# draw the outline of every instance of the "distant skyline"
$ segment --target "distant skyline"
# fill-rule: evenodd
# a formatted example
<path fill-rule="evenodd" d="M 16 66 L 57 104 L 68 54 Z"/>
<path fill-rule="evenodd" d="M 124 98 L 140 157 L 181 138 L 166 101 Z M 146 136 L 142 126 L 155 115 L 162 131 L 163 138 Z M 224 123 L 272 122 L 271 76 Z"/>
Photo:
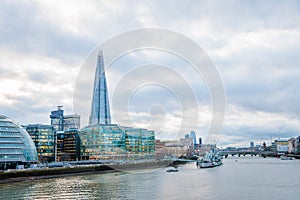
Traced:
<path fill-rule="evenodd" d="M 222 136 L 219 142 L 219 146 L 249 146 L 250 141 L 260 144 L 265 140 L 269 145 L 271 138 L 288 138 L 300 135 L 300 92 L 300 59 L 300 3 L 296 1 L 170 1 L 71 1 L 7 1 L 0 1 L 0 99 L 0 114 L 8 116 L 20 124 L 37 123 L 50 124 L 49 114 L 51 110 L 55 110 L 57 105 L 63 105 L 66 113 L 73 113 L 73 93 L 76 80 L 82 64 L 93 49 L 106 40 L 117 34 L 135 29 L 152 27 L 166 29 L 181 33 L 199 44 L 207 53 L 219 71 L 223 81 L 227 98 L 226 117 Z M 160 63 L 171 67 L 196 90 L 197 104 L 201 109 L 199 127 L 191 127 L 183 135 L 188 133 L 192 130 L 196 131 L 197 137 L 204 137 L 211 118 L 211 105 L 209 93 L 203 80 L 192 73 L 190 66 L 172 55 L 160 52 L 143 50 L 139 52 L 134 52 L 120 59 L 110 67 L 106 74 L 110 100 L 120 80 L 127 72 L 145 64 Z M 153 85 L 149 87 L 137 90 L 129 103 L 129 111 L 134 126 L 152 128 L 147 126 L 149 120 L 165 121 L 165 137 L 172 133 L 172 127 L 177 127 L 181 120 L 178 111 L 178 103 L 172 94 L 159 87 Z M 184 89 L 176 74 L 166 74 L 162 73 L 172 86 Z M 138 79 L 145 79 L 154 74 L 141 74 L 136 80 L 132 80 L 128 87 L 134 86 Z M 113 110 L 112 123 L 115 119 L 114 115 L 118 113 L 118 123 L 122 120 L 123 110 Z M 166 103 L 165 107 L 157 106 L 161 102 Z M 124 126 L 130 122 L 123 121 Z M 87 120 L 81 123 L 87 125 Z M 124 92 L 128 89 L 124 85 Z"/>

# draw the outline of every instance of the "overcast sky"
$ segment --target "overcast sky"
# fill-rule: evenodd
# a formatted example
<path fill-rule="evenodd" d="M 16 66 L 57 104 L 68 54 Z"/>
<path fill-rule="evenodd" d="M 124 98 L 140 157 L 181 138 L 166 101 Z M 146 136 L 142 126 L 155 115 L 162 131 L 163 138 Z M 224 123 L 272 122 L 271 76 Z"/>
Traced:
<path fill-rule="evenodd" d="M 260 144 L 265 140 L 269 145 L 271 138 L 288 138 L 300 135 L 300 80 L 300 3 L 296 1 L 145 1 L 9 1 L 1 0 L 0 5 L 0 113 L 13 119 L 21 124 L 37 123 L 50 124 L 49 113 L 59 105 L 63 105 L 66 113 L 73 113 L 73 94 L 76 81 L 83 64 L 92 51 L 109 38 L 124 32 L 142 28 L 156 28 L 172 30 L 186 36 L 203 48 L 218 70 L 223 81 L 227 99 L 225 123 L 219 143 L 220 146 L 249 146 L 250 141 Z M 126 55 L 115 62 L 107 71 L 107 75 L 113 122 L 121 124 L 157 130 L 158 138 L 166 139 L 183 135 L 194 129 L 198 135 L 205 138 L 212 114 L 210 94 L 203 78 L 195 75 L 189 65 L 176 56 L 164 52 L 149 50 L 144 50 Z M 86 111 L 82 111 L 82 126 L 86 125 L 90 106 L 88 102 Z M 143 80 L 153 81 L 158 73 L 164 82 L 155 79 L 155 84 L 141 85 Z M 130 92 L 130 98 L 120 102 L 118 95 L 127 96 Z M 182 133 L 178 133 L 178 127 L 185 121 Z M 153 65 L 146 69 L 148 63 L 160 64 L 158 68 Z M 189 98 L 175 98 L 186 93 Z M 195 124 L 194 115 L 195 109 L 198 120 Z M 124 117 L 127 113 L 130 117 L 130 121 Z M 191 113 L 187 117 L 183 112 Z M 93 80 L 88 80 L 92 86 Z M 137 78 L 132 80 L 134 74 Z"/>

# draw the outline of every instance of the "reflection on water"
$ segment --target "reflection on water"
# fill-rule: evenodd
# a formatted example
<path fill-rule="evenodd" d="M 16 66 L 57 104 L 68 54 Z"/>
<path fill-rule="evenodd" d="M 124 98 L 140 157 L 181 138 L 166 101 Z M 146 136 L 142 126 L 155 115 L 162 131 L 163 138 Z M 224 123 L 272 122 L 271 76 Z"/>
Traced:
<path fill-rule="evenodd" d="M 265 158 L 236 158 L 224 159 L 224 165 L 215 168 L 205 169 L 197 169 L 194 163 L 179 167 L 179 172 L 175 173 L 166 173 L 166 169 L 152 170 L 147 171 L 141 170 L 137 173 L 132 173 L 126 172 L 103 174 L 78 176 L 50 179 L 4 184 L 0 184 L 0 199 L 298 199 L 300 195 L 300 160 L 284 161 L 277 159 Z"/>

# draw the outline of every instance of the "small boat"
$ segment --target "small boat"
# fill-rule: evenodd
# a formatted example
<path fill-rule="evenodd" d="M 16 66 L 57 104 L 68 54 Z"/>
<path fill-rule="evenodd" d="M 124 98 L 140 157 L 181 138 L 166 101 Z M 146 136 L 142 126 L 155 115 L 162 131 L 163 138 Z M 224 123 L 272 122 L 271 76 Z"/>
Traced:
<path fill-rule="evenodd" d="M 293 157 L 281 156 L 280 155 L 280 159 L 283 160 L 293 160 L 294 158 Z"/>
<path fill-rule="evenodd" d="M 176 169 L 170 169 L 166 170 L 166 172 L 178 172 L 180 170 Z"/>
<path fill-rule="evenodd" d="M 196 161 L 198 162 L 196 163 L 198 168 L 210 168 L 222 165 L 222 158 L 219 153 L 216 149 L 213 149 L 205 153 L 205 156 L 201 159 Z"/>

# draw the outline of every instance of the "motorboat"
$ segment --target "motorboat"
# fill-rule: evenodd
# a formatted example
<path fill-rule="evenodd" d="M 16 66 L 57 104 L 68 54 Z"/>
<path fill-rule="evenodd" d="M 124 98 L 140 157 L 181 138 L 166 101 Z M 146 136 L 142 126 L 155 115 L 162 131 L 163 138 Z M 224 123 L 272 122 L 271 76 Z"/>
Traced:
<path fill-rule="evenodd" d="M 293 160 L 295 158 L 291 157 L 283 156 L 283 155 L 279 157 L 281 158 L 279 159 L 284 160 Z"/>
<path fill-rule="evenodd" d="M 166 172 L 178 172 L 180 170 L 173 168 L 169 168 L 171 169 L 167 169 Z"/>

